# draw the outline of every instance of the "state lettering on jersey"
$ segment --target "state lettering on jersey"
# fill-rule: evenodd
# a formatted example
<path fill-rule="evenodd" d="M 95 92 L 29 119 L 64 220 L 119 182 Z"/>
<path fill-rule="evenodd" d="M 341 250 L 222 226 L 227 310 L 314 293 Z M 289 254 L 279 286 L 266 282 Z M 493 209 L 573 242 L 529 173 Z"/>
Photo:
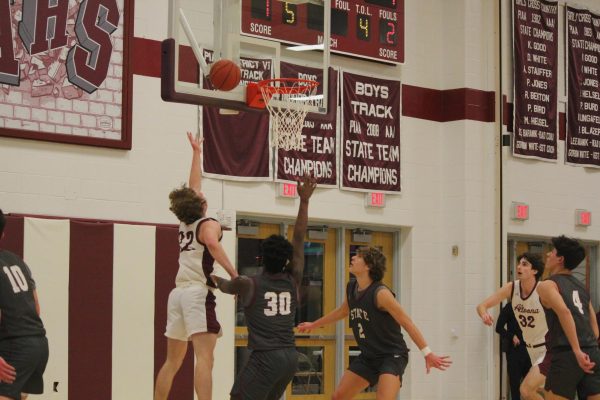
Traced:
<path fill-rule="evenodd" d="M 354 308 L 350 310 L 350 319 L 353 320 L 358 319 L 363 320 L 370 321 L 366 310 L 359 308 Z"/>

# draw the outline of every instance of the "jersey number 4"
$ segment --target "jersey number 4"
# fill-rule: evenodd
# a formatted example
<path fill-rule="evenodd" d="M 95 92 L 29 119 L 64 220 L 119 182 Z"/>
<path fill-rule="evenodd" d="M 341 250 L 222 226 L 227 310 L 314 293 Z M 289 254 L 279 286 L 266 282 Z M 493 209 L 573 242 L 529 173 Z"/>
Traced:
<path fill-rule="evenodd" d="M 268 301 L 267 306 L 264 310 L 264 314 L 267 316 L 274 316 L 278 314 L 283 315 L 289 315 L 291 312 L 291 292 L 282 292 L 278 294 L 274 292 L 265 292 L 264 298 Z"/>
<path fill-rule="evenodd" d="M 26 279 L 24 275 L 19 266 L 14 265 L 9 267 L 5 266 L 3 268 L 4 273 L 6 274 L 12 286 L 14 293 L 18 293 L 22 291 L 24 292 L 28 291 L 28 284 Z"/>

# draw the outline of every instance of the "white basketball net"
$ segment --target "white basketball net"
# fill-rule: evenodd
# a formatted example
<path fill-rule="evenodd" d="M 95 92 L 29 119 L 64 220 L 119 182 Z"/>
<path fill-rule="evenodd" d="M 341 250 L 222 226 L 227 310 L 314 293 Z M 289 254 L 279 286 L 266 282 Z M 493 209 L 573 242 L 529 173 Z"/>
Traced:
<path fill-rule="evenodd" d="M 310 107 L 320 105 L 322 100 L 316 97 L 317 87 L 317 83 L 313 81 L 290 79 L 276 79 L 268 81 L 268 84 L 260 86 L 264 101 L 271 116 L 272 132 L 272 137 L 271 144 L 286 151 L 293 150 L 300 150 L 302 147 L 302 138 L 301 133 L 304 125 L 304 121 Z"/>

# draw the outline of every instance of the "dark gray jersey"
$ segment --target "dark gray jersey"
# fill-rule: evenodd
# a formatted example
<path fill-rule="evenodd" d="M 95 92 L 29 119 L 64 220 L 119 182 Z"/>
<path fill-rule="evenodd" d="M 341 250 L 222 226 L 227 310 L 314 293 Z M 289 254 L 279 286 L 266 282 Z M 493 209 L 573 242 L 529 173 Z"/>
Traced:
<path fill-rule="evenodd" d="M 580 281 L 572 275 L 558 274 L 548 278 L 556 283 L 563 300 L 569 309 L 575 322 L 578 340 L 581 348 L 598 346 L 593 332 L 590 323 L 589 309 L 590 297 L 588 292 Z M 561 325 L 558 317 L 552 309 L 545 309 L 547 323 L 549 331 L 547 339 L 548 349 L 564 349 L 571 347 Z"/>
<path fill-rule="evenodd" d="M 245 309 L 245 314 L 248 327 L 248 348 L 255 350 L 269 350 L 294 347 L 295 341 L 293 329 L 295 325 L 295 318 L 297 303 L 297 286 L 291 274 L 285 272 L 272 275 L 265 273 L 252 278 L 254 286 L 254 291 L 251 302 Z"/>
<path fill-rule="evenodd" d="M 361 292 L 357 292 L 358 285 L 357 281 L 350 281 L 347 286 L 347 296 L 349 308 L 349 312 L 350 326 L 361 352 L 365 357 L 372 358 L 388 355 L 406 354 L 408 349 L 403 337 L 400 326 L 389 313 L 378 308 L 376 302 L 376 296 L 379 288 L 386 286 L 380 282 L 373 282 L 368 288 Z"/>
<path fill-rule="evenodd" d="M 36 311 L 34 295 L 35 283 L 32 277 L 30 270 L 23 260 L 11 252 L 4 250 L 0 250 L 0 339 L 27 336 L 45 335 L 45 330 L 42 322 Z"/>

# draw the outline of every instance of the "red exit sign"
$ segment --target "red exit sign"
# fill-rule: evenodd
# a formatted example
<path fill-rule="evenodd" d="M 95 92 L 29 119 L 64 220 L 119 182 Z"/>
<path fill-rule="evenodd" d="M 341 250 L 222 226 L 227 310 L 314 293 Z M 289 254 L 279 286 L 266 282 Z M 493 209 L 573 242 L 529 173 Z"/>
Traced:
<path fill-rule="evenodd" d="M 512 205 L 512 213 L 511 218 L 514 220 L 527 220 L 529 217 L 529 208 L 528 204 L 523 203 L 519 203 L 513 202 Z"/>
<path fill-rule="evenodd" d="M 369 207 L 385 207 L 385 194 L 381 192 L 370 192 L 366 194 L 366 205 Z"/>
<path fill-rule="evenodd" d="M 278 196 L 280 197 L 289 198 L 297 198 L 298 196 L 297 189 L 297 185 L 294 183 L 283 183 L 279 184 Z"/>
<path fill-rule="evenodd" d="M 585 210 L 580 209 L 576 210 L 576 225 L 579 226 L 590 226 L 591 224 L 591 218 L 592 216 L 590 211 L 586 210 Z"/>

